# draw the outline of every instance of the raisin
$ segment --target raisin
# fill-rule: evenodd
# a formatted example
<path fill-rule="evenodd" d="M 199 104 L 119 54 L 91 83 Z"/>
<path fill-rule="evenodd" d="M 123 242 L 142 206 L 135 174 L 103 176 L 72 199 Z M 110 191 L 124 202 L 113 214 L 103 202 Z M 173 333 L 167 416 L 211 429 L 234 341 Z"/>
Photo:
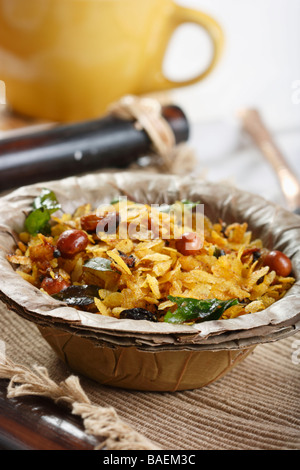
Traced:
<path fill-rule="evenodd" d="M 133 268 L 135 265 L 135 259 L 133 255 L 127 255 L 121 251 L 119 250 L 118 249 L 119 254 L 122 259 L 126 264 L 129 268 Z"/>
<path fill-rule="evenodd" d="M 253 260 L 254 262 L 258 260 L 261 256 L 261 252 L 258 250 L 256 251 L 254 251 L 253 254 Z"/>
<path fill-rule="evenodd" d="M 216 247 L 214 251 L 213 256 L 216 256 L 214 257 L 219 258 L 221 256 L 225 256 L 226 254 L 226 252 L 222 249 L 221 249 L 218 247 Z"/>
<path fill-rule="evenodd" d="M 120 318 L 123 319 L 146 320 L 156 322 L 157 322 L 157 318 L 155 314 L 145 309 L 141 308 L 134 308 L 130 309 L 124 310 L 120 313 Z"/>
<path fill-rule="evenodd" d="M 54 258 L 59 258 L 61 255 L 60 251 L 56 248 L 53 253 Z"/>

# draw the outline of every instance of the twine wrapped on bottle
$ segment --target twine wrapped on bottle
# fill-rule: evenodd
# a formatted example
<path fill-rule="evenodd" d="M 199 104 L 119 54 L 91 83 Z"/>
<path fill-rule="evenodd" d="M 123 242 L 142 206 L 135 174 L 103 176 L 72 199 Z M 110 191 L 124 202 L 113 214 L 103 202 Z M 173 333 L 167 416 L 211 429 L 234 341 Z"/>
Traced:
<path fill-rule="evenodd" d="M 136 128 L 140 130 L 144 130 L 148 135 L 151 141 L 153 154 L 152 157 L 152 164 L 149 165 L 148 170 L 154 170 L 171 174 L 187 174 L 193 171 L 195 167 L 196 161 L 194 150 L 185 141 L 176 145 L 175 137 L 171 127 L 162 114 L 162 107 L 158 100 L 150 98 L 141 98 L 131 95 L 126 95 L 117 102 L 112 104 L 108 109 L 108 113 L 126 120 L 134 120 Z M 134 168 L 136 164 L 131 165 Z"/>

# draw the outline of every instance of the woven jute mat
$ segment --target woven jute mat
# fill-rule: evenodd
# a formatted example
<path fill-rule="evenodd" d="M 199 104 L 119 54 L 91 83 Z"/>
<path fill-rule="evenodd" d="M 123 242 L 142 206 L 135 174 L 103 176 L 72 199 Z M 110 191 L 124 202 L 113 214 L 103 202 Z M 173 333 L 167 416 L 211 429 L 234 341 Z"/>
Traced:
<path fill-rule="evenodd" d="M 121 419 L 128 423 L 138 433 L 155 442 L 165 450 L 300 450 L 300 333 L 273 343 L 258 345 L 251 355 L 223 378 L 201 389 L 173 393 L 165 392 L 139 392 L 103 386 L 79 375 L 80 384 L 91 401 L 102 406 L 113 407 Z M 74 373 L 56 355 L 38 332 L 36 325 L 27 321 L 7 309 L 6 305 L 0 304 L 1 326 L 0 339 L 6 343 L 6 355 L 15 362 L 30 367 L 37 365 L 47 368 L 50 377 L 58 383 Z"/>

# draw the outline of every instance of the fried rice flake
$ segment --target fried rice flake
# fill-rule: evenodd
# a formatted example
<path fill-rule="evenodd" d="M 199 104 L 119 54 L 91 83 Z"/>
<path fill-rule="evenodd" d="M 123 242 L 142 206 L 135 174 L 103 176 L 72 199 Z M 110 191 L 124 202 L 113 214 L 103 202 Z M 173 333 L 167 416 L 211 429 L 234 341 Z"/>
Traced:
<path fill-rule="evenodd" d="M 260 239 L 253 239 L 246 223 L 235 223 L 227 225 L 220 221 L 214 223 L 203 214 L 202 247 L 198 252 L 191 255 L 181 253 L 176 247 L 176 240 L 182 235 L 181 228 L 176 219 L 176 213 L 159 212 L 148 205 L 128 201 L 126 206 L 120 202 L 111 206 L 102 208 L 102 216 L 113 210 L 121 215 L 115 233 L 86 233 L 88 240 L 86 247 L 72 257 L 64 257 L 57 253 L 57 241 L 62 233 L 71 229 L 82 230 L 82 218 L 96 213 L 89 204 L 79 207 L 74 214 L 51 215 L 51 232 L 47 235 L 38 234 L 32 235 L 25 231 L 19 234 L 20 241 L 15 251 L 7 257 L 22 277 L 36 287 L 43 290 L 43 281 L 46 277 L 61 280 L 68 285 L 84 286 L 90 283 L 99 287 L 99 295 L 95 300 L 96 312 L 102 315 L 119 317 L 122 311 L 127 309 L 140 308 L 157 313 L 160 320 L 175 304 L 169 299 L 169 295 L 202 300 L 215 298 L 222 300 L 237 298 L 239 303 L 228 308 L 220 318 L 226 319 L 261 311 L 284 296 L 295 280 L 292 276 L 281 277 L 262 263 L 264 248 Z M 110 261 L 110 269 L 102 272 L 85 269 L 86 263 L 100 258 Z M 119 237 L 125 229 L 128 237 Z M 122 216 L 126 212 L 126 223 Z M 181 207 L 177 201 L 177 209 Z M 194 232 L 192 225 L 189 230 Z"/>

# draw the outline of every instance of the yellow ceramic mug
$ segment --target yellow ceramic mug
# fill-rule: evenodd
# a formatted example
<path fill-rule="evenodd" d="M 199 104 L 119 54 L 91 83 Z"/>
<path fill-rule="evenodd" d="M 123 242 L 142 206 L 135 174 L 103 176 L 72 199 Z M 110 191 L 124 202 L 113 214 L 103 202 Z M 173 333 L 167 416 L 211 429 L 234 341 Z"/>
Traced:
<path fill-rule="evenodd" d="M 93 118 L 102 114 L 110 103 L 127 94 L 143 94 L 192 84 L 204 78 L 214 67 L 220 55 L 223 41 L 222 30 L 216 21 L 204 13 L 177 5 L 171 0 L 0 0 L 0 79 L 5 82 L 7 102 L 16 110 L 31 116 L 61 121 L 69 121 Z M 213 43 L 213 56 L 207 69 L 198 76 L 186 81 L 176 82 L 166 79 L 162 71 L 162 66 L 167 46 L 174 31 L 180 24 L 193 22 L 206 29 Z"/>

